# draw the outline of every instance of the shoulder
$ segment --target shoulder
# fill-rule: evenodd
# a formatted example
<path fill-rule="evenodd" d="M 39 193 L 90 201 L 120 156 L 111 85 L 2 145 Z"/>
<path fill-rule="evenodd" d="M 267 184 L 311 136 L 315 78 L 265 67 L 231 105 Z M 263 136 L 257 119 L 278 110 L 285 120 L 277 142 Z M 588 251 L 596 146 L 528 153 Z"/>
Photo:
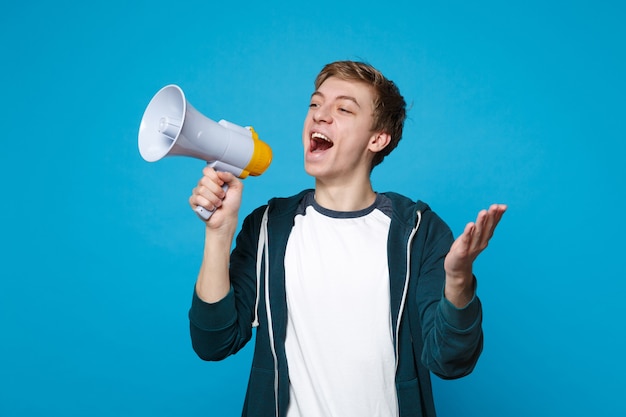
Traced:
<path fill-rule="evenodd" d="M 418 211 L 422 215 L 427 212 L 432 212 L 430 206 L 421 200 L 415 200 L 401 194 L 393 192 L 385 192 L 380 194 L 383 199 L 387 200 L 387 204 L 391 207 L 391 211 L 396 220 L 401 220 L 406 221 L 412 224 L 415 223 Z"/>
<path fill-rule="evenodd" d="M 429 231 L 428 235 L 451 234 L 450 228 L 442 218 L 432 209 L 430 205 L 421 200 L 415 200 L 401 194 L 393 192 L 381 193 L 383 197 L 388 199 L 392 208 L 392 221 L 397 225 L 402 225 L 411 229 L 419 225 L 420 232 Z"/>

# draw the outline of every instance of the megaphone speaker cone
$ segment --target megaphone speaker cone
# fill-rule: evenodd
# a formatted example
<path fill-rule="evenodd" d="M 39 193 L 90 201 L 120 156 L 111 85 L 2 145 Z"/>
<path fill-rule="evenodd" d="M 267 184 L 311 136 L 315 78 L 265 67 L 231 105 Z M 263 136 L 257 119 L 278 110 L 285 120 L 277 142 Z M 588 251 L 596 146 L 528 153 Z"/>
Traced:
<path fill-rule="evenodd" d="M 159 90 L 149 103 L 145 111 L 140 124 L 138 143 L 141 156 L 148 162 L 154 162 L 159 160 L 168 154 L 175 143 L 180 133 L 182 124 L 185 118 L 186 108 L 187 103 L 183 92 L 177 85 L 168 85 Z"/>

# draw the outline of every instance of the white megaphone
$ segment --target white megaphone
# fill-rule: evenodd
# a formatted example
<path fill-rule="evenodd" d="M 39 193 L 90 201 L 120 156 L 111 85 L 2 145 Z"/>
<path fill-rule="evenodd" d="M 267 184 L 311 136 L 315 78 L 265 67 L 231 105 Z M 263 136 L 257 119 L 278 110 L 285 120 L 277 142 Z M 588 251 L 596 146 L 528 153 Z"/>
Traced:
<path fill-rule="evenodd" d="M 166 156 L 188 156 L 204 160 L 216 170 L 227 171 L 243 179 L 249 175 L 256 176 L 261 175 L 270 165 L 272 157 L 271 148 L 264 142 L 260 140 L 252 127 L 242 127 L 224 120 L 216 122 L 204 116 L 188 103 L 181 88 L 175 85 L 168 85 L 159 90 L 149 103 L 142 118 L 139 130 L 138 143 L 141 156 L 148 162 L 157 161 Z M 195 211 L 206 221 L 213 212 L 199 206 Z"/>

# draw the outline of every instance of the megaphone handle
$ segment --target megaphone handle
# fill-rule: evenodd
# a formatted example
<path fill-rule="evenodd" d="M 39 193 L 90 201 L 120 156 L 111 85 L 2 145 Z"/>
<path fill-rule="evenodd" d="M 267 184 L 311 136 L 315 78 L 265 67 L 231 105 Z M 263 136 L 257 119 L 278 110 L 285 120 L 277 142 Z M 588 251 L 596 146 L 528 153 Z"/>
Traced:
<path fill-rule="evenodd" d="M 194 211 L 198 214 L 198 216 L 202 218 L 203 220 L 207 221 L 215 211 L 215 209 L 210 211 L 205 208 L 201 206 L 197 206 Z M 226 193 L 228 190 L 228 186 L 229 185 L 225 184 L 221 187 Z"/>

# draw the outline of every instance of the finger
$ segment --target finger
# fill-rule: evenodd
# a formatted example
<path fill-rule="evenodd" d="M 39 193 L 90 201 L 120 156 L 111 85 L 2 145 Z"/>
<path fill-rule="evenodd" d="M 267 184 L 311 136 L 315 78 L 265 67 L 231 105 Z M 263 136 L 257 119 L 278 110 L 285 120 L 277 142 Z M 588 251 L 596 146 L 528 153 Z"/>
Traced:
<path fill-rule="evenodd" d="M 202 169 L 203 176 L 210 178 L 215 181 L 218 181 L 219 178 L 218 173 L 215 169 L 208 165 Z"/>
<path fill-rule="evenodd" d="M 209 167 L 205 167 L 203 170 L 203 176 L 199 181 L 196 187 L 192 191 L 192 195 L 188 201 L 194 210 L 197 206 L 201 206 L 211 211 L 222 205 L 222 201 L 225 197 L 225 192 L 221 186 L 223 182 L 218 176 L 215 170 Z"/>
<path fill-rule="evenodd" d="M 198 193 L 210 199 L 210 194 L 214 195 L 220 199 L 224 199 L 226 193 L 223 188 L 224 181 L 219 178 L 217 174 L 212 174 L 210 175 L 206 175 L 201 178 L 198 184 Z"/>
<path fill-rule="evenodd" d="M 195 191 L 195 188 L 193 193 L 189 199 L 189 203 L 194 210 L 199 206 L 203 207 L 208 210 L 211 211 L 215 210 L 217 207 L 221 206 L 221 200 L 217 198 L 212 194 L 210 195 L 213 197 L 207 197 Z"/>
<path fill-rule="evenodd" d="M 498 204 L 493 204 L 488 208 L 489 213 L 496 215 L 500 215 L 503 214 L 506 209 L 506 205 Z"/>
<path fill-rule="evenodd" d="M 472 244 L 476 227 L 475 223 L 471 222 L 467 223 L 462 234 L 457 239 L 454 243 L 455 248 L 458 252 L 460 256 L 465 257 L 470 251 Z"/>
<path fill-rule="evenodd" d="M 216 177 L 223 183 L 228 183 L 233 182 L 236 177 L 235 175 L 229 172 L 223 171 L 217 171 L 216 173 Z"/>
<path fill-rule="evenodd" d="M 492 226 L 492 230 L 491 234 L 493 235 L 493 232 L 500 221 L 503 215 L 507 208 L 507 206 L 502 204 L 494 204 L 490 207 L 489 211 L 492 217 L 493 217 Z"/>
<path fill-rule="evenodd" d="M 476 239 L 473 243 L 473 250 L 479 253 L 486 249 L 494 233 L 496 227 L 503 213 L 502 208 L 498 205 L 493 205 L 487 210 L 480 211 L 477 221 L 477 226 Z"/>
<path fill-rule="evenodd" d="M 472 235 L 472 244 L 473 248 L 480 247 L 481 243 L 484 239 L 485 235 L 485 231 L 488 225 L 489 215 L 488 211 L 483 209 L 478 214 L 475 223 L 475 229 Z"/>
<path fill-rule="evenodd" d="M 228 187 L 228 189 L 238 190 L 241 191 L 243 187 L 242 181 L 235 175 L 231 173 L 219 171 L 217 174 L 222 182 L 222 184 L 226 184 Z"/>
<path fill-rule="evenodd" d="M 492 204 L 487 211 L 482 211 L 478 214 L 480 219 L 479 228 L 480 242 L 477 242 L 478 246 L 483 250 L 487 247 L 489 241 L 493 236 L 496 227 L 502 217 L 503 214 L 506 209 L 506 205 Z M 484 212 L 484 217 L 482 216 Z"/>
<path fill-rule="evenodd" d="M 506 211 L 508 207 L 507 206 L 507 205 L 502 204 L 498 204 L 497 206 L 496 213 L 496 217 L 497 221 L 496 224 L 499 223 L 499 222 Z"/>

